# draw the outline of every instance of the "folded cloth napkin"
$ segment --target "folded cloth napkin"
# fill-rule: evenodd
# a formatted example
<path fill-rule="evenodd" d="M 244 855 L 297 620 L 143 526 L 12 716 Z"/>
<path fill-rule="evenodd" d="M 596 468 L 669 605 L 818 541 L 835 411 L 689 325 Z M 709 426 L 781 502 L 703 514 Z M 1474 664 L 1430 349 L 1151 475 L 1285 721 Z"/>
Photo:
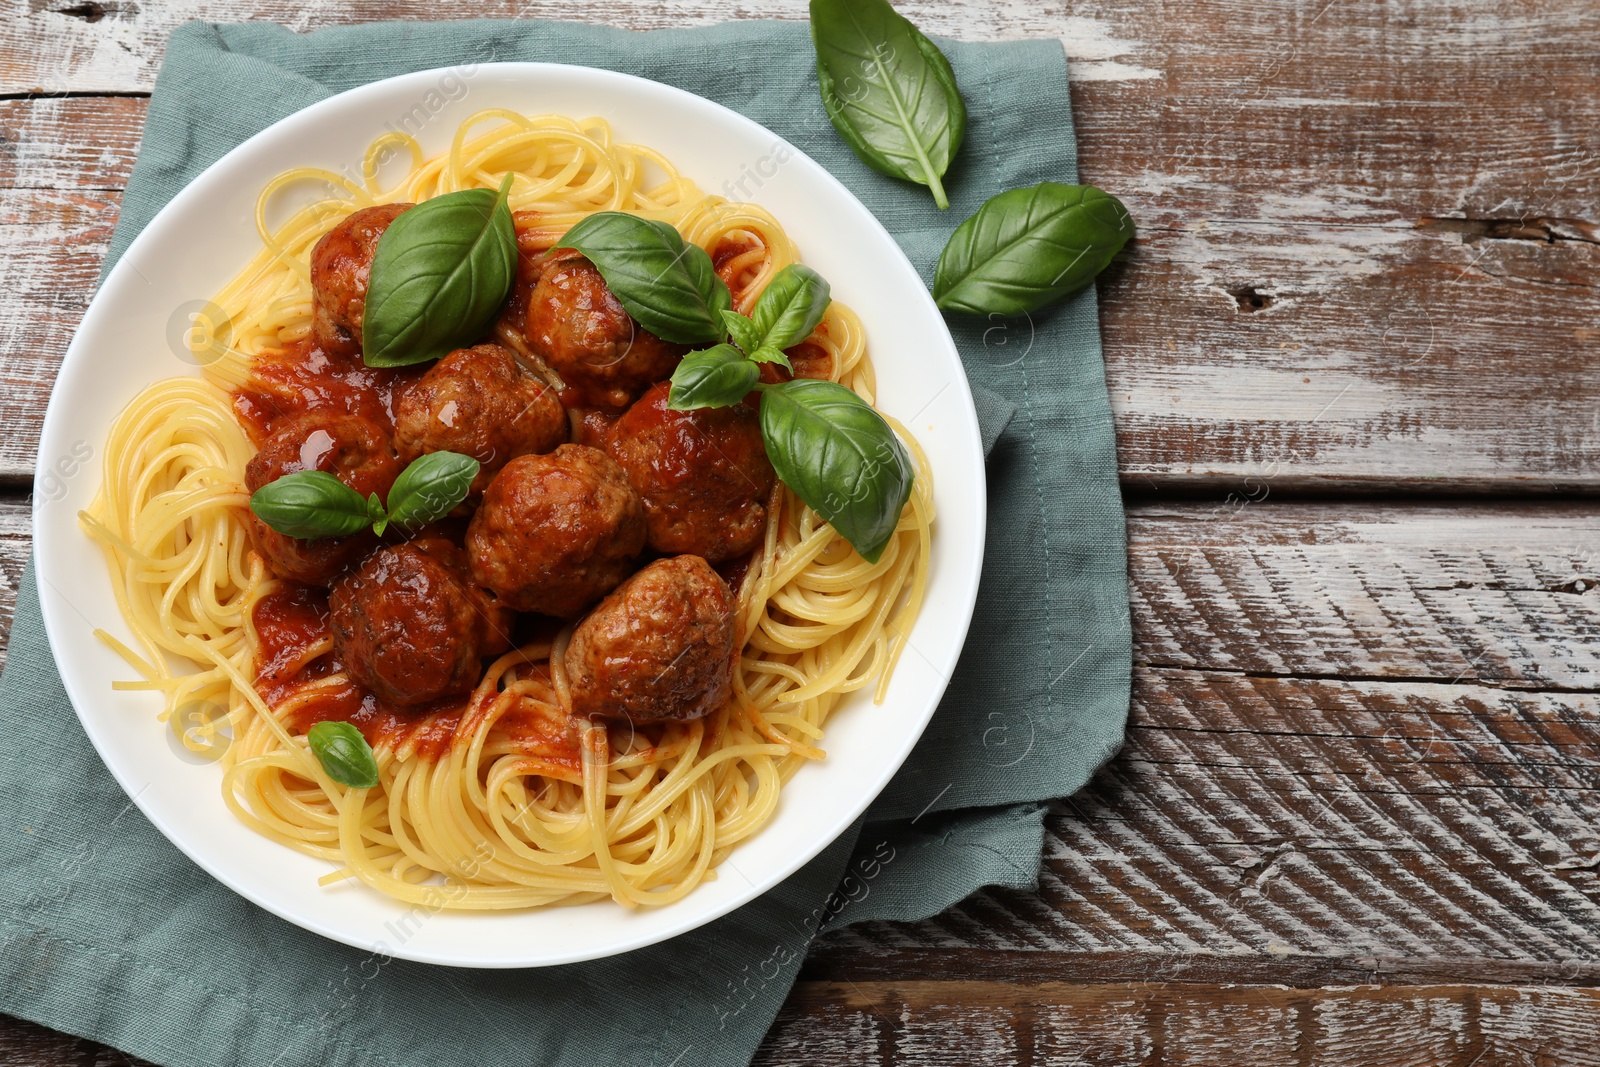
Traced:
<path fill-rule="evenodd" d="M 1032 887 L 1038 876 L 1045 800 L 1074 792 L 1122 742 L 1130 664 L 1123 524 L 1092 290 L 1029 322 L 950 321 L 978 397 L 989 455 L 990 518 L 981 596 L 964 655 L 935 718 L 910 760 L 859 826 L 767 896 L 698 931 L 622 957 L 544 970 L 472 972 L 386 959 L 317 938 L 246 903 L 188 862 L 145 821 L 103 768 L 78 726 L 48 655 L 31 571 L 21 588 L 0 701 L 0 1009 L 170 1065 L 533 1063 L 563 1067 L 747 1064 L 820 929 L 866 919 L 913 919 L 932 915 L 985 885 Z M 872 173 L 837 139 L 821 108 L 804 24 L 753 21 L 692 30 L 637 33 L 555 22 L 379 23 L 298 35 L 274 25 L 185 25 L 174 32 L 150 107 L 143 147 L 126 195 L 108 264 L 169 198 L 225 151 L 277 119 L 336 92 L 406 71 L 500 60 L 551 60 L 620 70 L 678 86 L 753 117 L 831 169 L 879 216 L 927 278 L 952 228 L 998 190 L 1077 177 L 1065 61 L 1059 42 L 944 43 L 971 111 L 966 141 L 948 184 L 954 207 L 937 212 L 925 191 Z"/>

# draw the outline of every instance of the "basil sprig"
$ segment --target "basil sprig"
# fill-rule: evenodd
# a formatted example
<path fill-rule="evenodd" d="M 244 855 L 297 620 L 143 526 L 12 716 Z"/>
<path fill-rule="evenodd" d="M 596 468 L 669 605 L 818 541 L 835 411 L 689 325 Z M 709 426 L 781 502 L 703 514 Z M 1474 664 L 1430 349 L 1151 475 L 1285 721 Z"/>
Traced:
<path fill-rule="evenodd" d="M 375 493 L 365 498 L 328 472 L 317 470 L 288 473 L 251 494 L 250 509 L 271 528 L 288 536 L 303 539 L 349 536 L 370 525 L 380 537 L 391 523 L 414 528 L 444 517 L 464 500 L 481 465 L 476 459 L 452 452 L 443 451 L 425 454 L 407 466 L 391 487 L 386 509 Z"/>
<path fill-rule="evenodd" d="M 728 309 L 719 316 L 732 343 L 686 354 L 674 373 L 667 407 L 677 410 L 724 406 L 740 401 L 757 383 L 760 371 L 754 364 L 775 363 L 792 372 L 792 364 L 783 350 L 805 339 L 817 328 L 831 300 L 829 283 L 811 268 L 792 263 L 781 270 L 767 283 L 749 317 Z"/>
<path fill-rule="evenodd" d="M 375 757 L 369 744 L 359 730 L 349 722 L 329 720 L 315 723 L 307 733 L 310 748 L 327 774 L 336 782 L 352 788 L 373 788 L 379 784 L 379 773 Z"/>
<path fill-rule="evenodd" d="M 890 176 L 926 185 L 940 210 L 950 205 L 941 181 L 962 142 L 966 124 L 966 110 L 950 64 L 937 47 L 884 0 L 810 0 L 810 26 L 817 57 L 817 71 L 823 104 L 838 133 L 868 166 Z"/>
<path fill-rule="evenodd" d="M 732 308 L 728 286 L 718 277 L 708 253 L 697 245 L 685 242 L 673 225 L 609 210 L 589 215 L 566 232 L 560 240 L 561 246 L 576 249 L 592 262 L 625 310 L 647 330 L 666 341 L 683 344 L 715 344 L 726 334 L 720 313 Z"/>
<path fill-rule="evenodd" d="M 516 237 L 507 200 L 513 175 L 507 174 L 498 191 L 483 189 L 463 190 L 431 198 L 398 215 L 379 239 L 370 272 L 362 327 L 363 362 L 372 367 L 398 367 L 436 359 L 483 336 L 514 284 L 517 255 Z"/>
<path fill-rule="evenodd" d="M 748 318 L 733 312 L 724 313 L 723 318 L 735 343 L 754 361 L 777 363 L 792 372 L 792 364 L 783 350 L 801 342 L 816 329 L 831 302 L 830 285 L 817 272 L 801 264 L 791 264 L 778 272 L 765 288 Z"/>
<path fill-rule="evenodd" d="M 764 289 L 749 318 L 729 311 L 721 316 L 732 341 L 686 355 L 673 374 L 667 405 L 672 411 L 724 407 L 741 402 L 752 390 L 762 391 L 760 426 L 766 451 L 779 477 L 870 562 L 876 562 L 893 534 L 912 488 L 913 470 L 908 453 L 882 416 L 850 389 L 832 382 L 798 379 L 772 384 L 761 384 L 759 362 L 778 362 L 792 370 L 782 350 L 802 341 L 817 328 L 831 300 L 829 284 L 813 270 L 795 263 L 779 272 Z"/>
<path fill-rule="evenodd" d="M 1088 286 L 1134 233 L 1132 220 L 1121 201 L 1096 187 L 1046 182 L 1033 187 L 1000 193 L 987 201 L 974 216 L 959 225 L 947 244 L 936 267 L 933 294 L 940 308 L 984 314 L 1021 315 Z"/>
<path fill-rule="evenodd" d="M 667 405 L 669 409 L 681 411 L 703 408 L 728 406 L 742 400 L 759 382 L 760 368 L 732 344 L 720 344 L 710 349 L 694 352 L 685 356 L 673 374 Z"/>

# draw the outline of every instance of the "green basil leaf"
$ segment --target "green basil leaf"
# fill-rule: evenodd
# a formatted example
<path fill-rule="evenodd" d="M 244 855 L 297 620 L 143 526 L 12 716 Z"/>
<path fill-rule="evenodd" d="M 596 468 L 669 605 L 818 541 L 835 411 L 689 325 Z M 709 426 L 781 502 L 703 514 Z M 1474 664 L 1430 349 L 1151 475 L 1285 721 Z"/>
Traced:
<path fill-rule="evenodd" d="M 710 349 L 688 353 L 682 360 L 672 376 L 667 406 L 671 410 L 690 410 L 700 408 L 729 406 L 742 400 L 759 381 L 760 369 L 731 344 L 720 344 Z"/>
<path fill-rule="evenodd" d="M 561 247 L 575 248 L 592 262 L 625 310 L 647 330 L 668 342 L 686 344 L 716 344 L 727 334 L 720 312 L 731 309 L 731 295 L 725 283 L 717 276 L 709 255 L 700 246 L 684 242 L 677 230 L 669 224 L 609 210 L 590 215 L 568 230 L 560 240 Z"/>
<path fill-rule="evenodd" d="M 768 345 L 764 345 L 750 352 L 748 356 L 749 360 L 755 363 L 772 363 L 779 364 L 792 373 L 793 367 L 787 354 L 780 349 Z"/>
<path fill-rule="evenodd" d="M 389 517 L 387 511 L 375 492 L 369 494 L 366 504 L 368 517 L 372 524 L 374 533 L 381 537 L 385 533 L 389 523 Z"/>
<path fill-rule="evenodd" d="M 388 496 L 387 518 L 391 523 L 413 528 L 443 518 L 465 499 L 472 483 L 480 468 L 480 462 L 472 457 L 448 451 L 439 451 L 422 455 L 410 463 L 394 482 Z"/>
<path fill-rule="evenodd" d="M 329 720 L 316 723 L 309 730 L 307 735 L 311 750 L 323 768 L 334 781 L 353 788 L 373 788 L 379 784 L 379 772 L 373 752 L 361 732 L 349 722 Z"/>
<path fill-rule="evenodd" d="M 346 536 L 364 529 L 370 521 L 367 500 L 326 471 L 314 470 L 286 474 L 251 494 L 250 509 L 273 530 L 288 536 L 303 539 Z"/>
<path fill-rule="evenodd" d="M 759 297 L 750 317 L 761 338 L 757 346 L 784 349 L 803 341 L 816 329 L 831 301 L 829 283 L 815 271 L 801 264 L 790 264 L 776 274 Z"/>
<path fill-rule="evenodd" d="M 939 209 L 950 206 L 941 181 L 964 137 L 967 112 L 948 61 L 935 45 L 884 0 L 810 0 L 810 20 L 822 100 L 835 129 L 867 165 L 887 175 L 928 186 Z"/>
<path fill-rule="evenodd" d="M 729 335 L 735 345 L 747 353 L 753 352 L 760 347 L 762 336 L 750 318 L 731 310 L 721 312 L 721 317 Z"/>
<path fill-rule="evenodd" d="M 914 474 L 909 454 L 882 416 L 850 389 L 830 381 L 797 379 L 763 389 L 760 422 L 767 453 L 780 479 L 872 563 L 877 561 L 896 527 L 911 490 Z"/>
<path fill-rule="evenodd" d="M 486 189 L 463 190 L 431 198 L 397 216 L 380 238 L 370 271 L 363 321 L 363 359 L 369 367 L 397 367 L 437 359 L 482 337 L 498 313 L 515 281 L 517 254 L 515 233 L 507 201 L 511 180 L 509 173 L 498 192 Z"/>
<path fill-rule="evenodd" d="M 1133 222 L 1121 201 L 1096 187 L 1046 182 L 1031 188 L 1008 191 L 994 196 L 956 229 L 942 253 L 935 274 L 933 294 L 940 308 L 982 314 L 1021 315 L 1088 286 L 1134 233 Z"/>

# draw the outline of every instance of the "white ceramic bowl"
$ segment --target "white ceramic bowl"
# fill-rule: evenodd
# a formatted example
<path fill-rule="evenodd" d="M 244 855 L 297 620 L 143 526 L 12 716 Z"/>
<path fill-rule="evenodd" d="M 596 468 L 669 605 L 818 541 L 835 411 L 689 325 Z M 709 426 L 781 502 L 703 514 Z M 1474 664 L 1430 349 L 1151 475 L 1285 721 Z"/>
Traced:
<path fill-rule="evenodd" d="M 525 967 L 573 962 L 632 950 L 699 927 L 769 890 L 822 850 L 859 816 L 901 765 L 933 714 L 961 649 L 978 587 L 986 515 L 983 462 L 972 398 L 952 340 L 925 286 L 891 237 L 857 199 L 824 169 L 757 123 L 684 91 L 627 75 L 571 66 L 509 63 L 409 74 L 343 93 L 285 119 L 231 151 L 175 197 L 132 244 L 94 299 L 65 358 L 46 416 L 36 477 L 34 517 L 36 556 L 45 625 L 63 680 L 86 733 L 111 772 L 152 823 L 191 859 L 239 894 L 287 920 L 340 942 L 420 962 L 473 967 Z M 176 355 L 168 335 L 260 247 L 252 221 L 258 191 L 271 176 L 296 164 L 360 173 L 362 153 L 372 139 L 407 116 L 425 115 L 418 137 L 429 155 L 443 150 L 461 118 L 490 106 L 608 119 L 620 139 L 656 147 L 706 190 L 753 200 L 767 207 L 797 241 L 804 260 L 830 280 L 834 295 L 861 314 L 878 374 L 880 406 L 910 426 L 928 451 L 934 476 L 937 516 L 928 599 L 881 707 L 858 693 L 828 723 L 826 760 L 802 769 L 785 789 L 775 819 L 724 863 L 717 878 L 670 907 L 629 912 L 609 902 L 508 914 L 419 913 L 356 883 L 320 889 L 315 879 L 330 868 L 259 836 L 235 820 L 220 799 L 218 767 L 179 759 L 153 694 L 112 691 L 111 682 L 132 676 L 128 666 L 91 634 L 97 625 L 129 641 L 101 555 L 75 524 L 99 486 L 107 426 L 138 390 L 154 380 L 198 371 Z"/>

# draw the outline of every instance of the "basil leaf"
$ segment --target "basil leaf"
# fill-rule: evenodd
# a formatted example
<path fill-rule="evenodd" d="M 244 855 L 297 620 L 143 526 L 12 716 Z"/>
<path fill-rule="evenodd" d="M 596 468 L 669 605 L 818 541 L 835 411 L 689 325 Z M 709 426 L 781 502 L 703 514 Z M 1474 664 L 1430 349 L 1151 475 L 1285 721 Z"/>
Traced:
<path fill-rule="evenodd" d="M 742 400 L 759 381 L 760 369 L 731 344 L 720 344 L 710 349 L 688 353 L 682 360 L 672 376 L 667 408 L 678 411 L 702 408 L 729 406 Z"/>
<path fill-rule="evenodd" d="M 748 359 L 755 363 L 776 363 L 793 373 L 793 367 L 787 354 L 780 349 L 769 346 L 762 346 L 749 353 Z"/>
<path fill-rule="evenodd" d="M 417 527 L 444 517 L 465 499 L 472 483 L 480 468 L 480 462 L 472 457 L 448 451 L 439 451 L 422 455 L 410 463 L 394 482 L 388 496 L 387 520 L 406 527 Z"/>
<path fill-rule="evenodd" d="M 362 326 L 363 359 L 371 367 L 398 367 L 436 359 L 478 339 L 487 330 L 508 296 L 515 278 L 517 245 L 507 199 L 512 177 L 508 173 L 498 193 L 487 189 L 463 190 L 431 198 L 397 216 L 380 238 L 371 267 Z"/>
<path fill-rule="evenodd" d="M 375 492 L 369 494 L 366 504 L 368 518 L 375 534 L 381 537 L 385 532 L 389 523 L 389 517 L 387 511 Z"/>
<path fill-rule="evenodd" d="M 613 295 L 642 327 L 668 342 L 686 344 L 716 344 L 727 335 L 720 312 L 732 309 L 731 295 L 725 283 L 717 276 L 709 255 L 700 246 L 684 242 L 677 230 L 669 224 L 609 210 L 590 215 L 568 230 L 560 240 L 561 247 L 575 248 L 596 266 Z"/>
<path fill-rule="evenodd" d="M 311 750 L 323 768 L 334 781 L 353 788 L 373 788 L 379 784 L 379 772 L 373 752 L 361 732 L 349 722 L 328 720 L 316 723 L 309 730 L 307 735 Z"/>
<path fill-rule="evenodd" d="M 956 229 L 942 253 L 935 274 L 933 293 L 940 308 L 981 314 L 1022 315 L 1089 285 L 1135 232 L 1130 216 L 1121 201 L 1096 187 L 1046 182 L 1031 188 L 1008 191 L 996 195 Z"/>
<path fill-rule="evenodd" d="M 762 337 L 757 346 L 781 350 L 802 342 L 816 329 L 831 301 L 829 283 L 815 271 L 801 264 L 790 264 L 777 273 L 758 299 L 750 319 Z M 754 352 L 755 348 L 746 348 L 746 352 Z"/>
<path fill-rule="evenodd" d="M 780 479 L 854 546 L 868 562 L 876 562 L 894 531 L 910 493 L 914 475 L 909 455 L 882 416 L 850 389 L 830 381 L 797 379 L 763 389 L 759 420 L 767 453 Z"/>
<path fill-rule="evenodd" d="M 810 22 L 822 100 L 835 129 L 867 165 L 885 174 L 928 186 L 940 210 L 950 205 L 940 180 L 959 149 L 966 127 L 966 110 L 949 63 L 936 46 L 884 0 L 810 0 Z"/>
<path fill-rule="evenodd" d="M 250 509 L 273 530 L 288 536 L 303 539 L 346 536 L 364 529 L 370 521 L 367 500 L 327 471 L 311 470 L 287 474 L 262 487 L 251 496 Z"/>
<path fill-rule="evenodd" d="M 731 310 L 721 312 L 722 320 L 734 344 L 748 354 L 760 347 L 762 336 L 750 318 Z"/>

